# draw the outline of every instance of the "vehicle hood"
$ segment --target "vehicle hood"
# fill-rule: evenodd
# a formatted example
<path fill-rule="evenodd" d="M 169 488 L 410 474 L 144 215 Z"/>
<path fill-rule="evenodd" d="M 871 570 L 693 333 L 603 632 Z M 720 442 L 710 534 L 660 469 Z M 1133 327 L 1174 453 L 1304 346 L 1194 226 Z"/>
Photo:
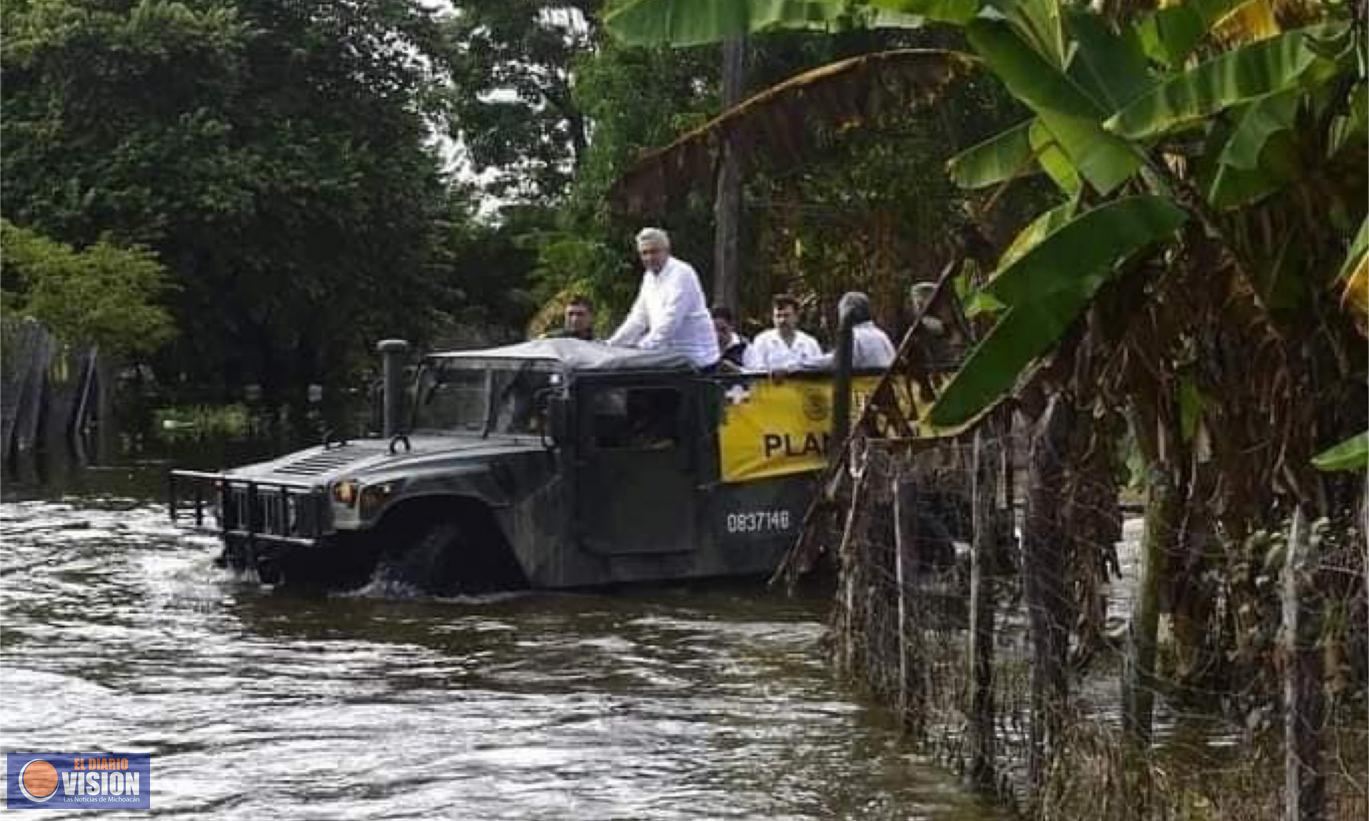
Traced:
<path fill-rule="evenodd" d="M 244 466 L 224 472 L 229 477 L 287 484 L 322 486 L 339 479 L 349 478 L 367 481 L 382 481 L 394 477 L 416 478 L 439 472 L 448 474 L 468 466 L 479 471 L 494 463 L 508 458 L 547 451 L 536 437 L 491 436 L 487 437 L 410 434 L 408 451 L 402 441 L 396 443 L 392 454 L 390 439 L 364 439 L 300 450 L 269 461 Z"/>

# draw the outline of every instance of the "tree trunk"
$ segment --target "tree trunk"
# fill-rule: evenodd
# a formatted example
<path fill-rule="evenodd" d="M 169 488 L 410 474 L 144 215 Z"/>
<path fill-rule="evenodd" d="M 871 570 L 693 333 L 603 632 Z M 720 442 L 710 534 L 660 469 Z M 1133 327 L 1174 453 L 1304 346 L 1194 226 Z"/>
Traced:
<path fill-rule="evenodd" d="M 119 433 L 115 418 L 114 403 L 119 364 L 112 356 L 102 355 L 96 360 L 95 394 L 96 406 L 96 459 L 99 464 L 108 465 L 115 461 Z"/>
<path fill-rule="evenodd" d="M 1171 419 L 1173 414 L 1164 412 L 1158 400 L 1147 404 L 1143 398 L 1133 407 L 1132 430 L 1147 470 L 1147 499 L 1139 561 L 1140 566 L 1133 597 L 1133 605 L 1123 672 L 1122 691 L 1124 728 L 1135 742 L 1144 746 L 1149 742 L 1152 724 L 1158 624 L 1167 569 L 1174 551 L 1183 509 L 1184 490 L 1171 462 L 1177 447 Z"/>
<path fill-rule="evenodd" d="M 1147 498 L 1139 560 L 1140 567 L 1134 593 L 1131 620 L 1128 633 L 1128 646 L 1124 664 L 1123 697 L 1123 721 L 1125 729 L 1136 742 L 1143 745 L 1150 740 L 1154 698 L 1155 664 L 1160 598 L 1167 558 L 1173 545 L 1181 508 L 1179 490 L 1166 471 L 1155 467 L 1148 481 Z"/>
<path fill-rule="evenodd" d="M 737 154 L 729 143 L 725 142 L 722 147 L 718 174 L 714 209 L 715 225 L 715 247 L 713 301 L 726 306 L 736 314 L 739 310 L 739 281 L 741 204 L 741 169 Z M 746 41 L 744 37 L 733 37 L 723 43 L 722 100 L 725 109 L 741 102 L 745 84 Z"/>

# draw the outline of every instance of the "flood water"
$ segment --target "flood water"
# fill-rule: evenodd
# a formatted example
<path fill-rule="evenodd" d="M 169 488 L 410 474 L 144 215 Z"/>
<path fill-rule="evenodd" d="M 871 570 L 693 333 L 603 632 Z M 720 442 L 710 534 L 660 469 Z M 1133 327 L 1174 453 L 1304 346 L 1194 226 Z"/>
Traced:
<path fill-rule="evenodd" d="M 749 586 L 657 590 L 630 595 L 528 595 L 471 601 L 298 596 L 271 592 L 212 567 L 216 544 L 171 526 L 156 495 L 163 466 L 84 472 L 62 488 L 7 481 L 0 509 L 0 743 L 5 750 L 152 752 L 152 814 L 171 817 L 302 818 L 637 819 L 752 818 L 984 819 L 999 817 L 946 773 L 914 757 L 882 712 L 833 679 L 820 650 L 825 599 L 790 599 Z"/>

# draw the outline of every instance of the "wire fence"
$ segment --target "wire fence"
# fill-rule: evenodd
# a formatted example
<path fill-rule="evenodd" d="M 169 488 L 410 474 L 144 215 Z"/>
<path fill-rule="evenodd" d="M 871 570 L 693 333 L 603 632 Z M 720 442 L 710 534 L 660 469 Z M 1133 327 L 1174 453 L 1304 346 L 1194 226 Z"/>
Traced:
<path fill-rule="evenodd" d="M 1171 819 L 1369 818 L 1369 734 L 1365 719 L 1368 654 L 1364 534 L 1356 518 L 1322 519 L 1307 528 L 1302 599 L 1314 616 L 1309 639 L 1300 645 L 1287 630 L 1287 568 L 1298 556 L 1287 531 L 1257 531 L 1234 543 L 1214 536 L 1193 556 L 1193 533 L 1174 541 L 1157 583 L 1145 574 L 1143 504 L 1125 501 L 1109 464 L 1070 444 L 1069 433 L 1053 439 L 1043 425 L 1028 438 L 998 418 L 952 440 L 853 438 L 833 513 L 819 524 L 839 577 L 831 625 L 836 666 L 893 709 L 919 749 L 1030 816 L 1045 818 Z M 1284 753 L 1295 721 L 1308 722 L 1316 745 L 1297 771 Z M 1158 589 L 1156 644 L 1147 660 L 1144 630 L 1146 586 Z M 1288 687 L 1311 658 L 1313 704 Z"/>

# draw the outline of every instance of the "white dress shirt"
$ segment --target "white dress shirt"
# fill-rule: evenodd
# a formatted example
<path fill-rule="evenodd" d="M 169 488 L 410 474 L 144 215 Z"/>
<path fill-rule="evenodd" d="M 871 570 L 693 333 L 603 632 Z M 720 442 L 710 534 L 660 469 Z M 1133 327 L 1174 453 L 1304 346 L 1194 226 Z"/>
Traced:
<path fill-rule="evenodd" d="M 706 367 L 717 363 L 720 357 L 715 329 L 696 273 L 690 264 L 669 256 L 659 272 L 645 271 L 637 297 L 626 319 L 608 341 L 610 345 L 677 351 L 687 356 L 696 367 Z"/>
<path fill-rule="evenodd" d="M 781 370 L 792 371 L 803 367 L 808 360 L 821 356 L 821 350 L 816 340 L 802 331 L 795 330 L 792 344 L 786 343 L 777 329 L 771 328 L 757 335 L 744 353 L 744 367 L 748 370 L 763 370 L 768 371 Z"/>
<path fill-rule="evenodd" d="M 896 350 L 886 333 L 871 321 L 865 321 L 852 326 L 852 369 L 864 369 L 889 368 L 896 356 Z M 819 369 L 832 369 L 835 365 L 835 351 L 809 358 L 805 363 L 807 367 Z"/>

